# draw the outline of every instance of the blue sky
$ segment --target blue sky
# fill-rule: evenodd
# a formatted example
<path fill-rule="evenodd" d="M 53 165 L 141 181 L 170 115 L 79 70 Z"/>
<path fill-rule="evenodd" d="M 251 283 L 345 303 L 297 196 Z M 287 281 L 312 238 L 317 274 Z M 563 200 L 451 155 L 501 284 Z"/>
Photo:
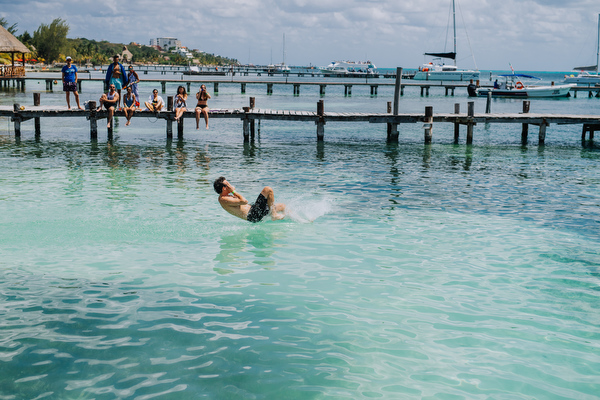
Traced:
<path fill-rule="evenodd" d="M 238 59 L 242 63 L 266 64 L 282 62 L 283 56 L 283 37 L 285 33 L 285 60 L 287 64 L 323 66 L 334 60 L 370 60 L 380 67 L 395 67 L 416 68 L 427 60 L 422 56 L 425 51 L 452 51 L 451 29 L 447 30 L 451 5 L 451 0 L 394 0 L 262 0 L 132 0 L 126 1 L 56 0 L 0 0 L 0 15 L 11 23 L 18 23 L 18 35 L 26 30 L 32 34 L 41 23 L 49 23 L 55 18 L 65 19 L 71 28 L 68 36 L 125 43 L 134 42 L 148 44 L 151 37 L 175 36 L 187 47 Z M 457 0 L 458 66 L 466 68 L 507 70 L 510 62 L 517 71 L 568 71 L 576 65 L 596 64 L 597 25 L 600 2 L 595 0 Z"/>

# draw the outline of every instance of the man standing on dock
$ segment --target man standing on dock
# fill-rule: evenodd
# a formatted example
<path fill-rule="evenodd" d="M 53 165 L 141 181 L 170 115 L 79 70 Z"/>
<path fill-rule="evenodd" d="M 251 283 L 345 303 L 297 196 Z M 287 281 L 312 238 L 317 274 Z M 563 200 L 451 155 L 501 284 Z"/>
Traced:
<path fill-rule="evenodd" d="M 213 184 L 214 189 L 219 195 L 218 201 L 224 210 L 235 216 L 253 223 L 261 221 L 266 215 L 271 214 L 271 220 L 279 220 L 285 218 L 285 204 L 282 203 L 274 204 L 274 192 L 272 188 L 268 187 L 264 187 L 254 204 L 249 205 L 247 200 L 239 193 L 235 191 L 235 187 L 228 182 L 224 177 L 219 177 Z"/>
<path fill-rule="evenodd" d="M 113 63 L 109 65 L 106 76 L 105 81 L 107 86 L 114 85 L 117 92 L 119 96 L 119 100 L 116 106 L 120 107 L 121 89 L 127 85 L 128 81 L 127 75 L 123 65 L 119 63 L 119 55 L 113 55 Z"/>
<path fill-rule="evenodd" d="M 70 102 L 70 92 L 73 92 L 77 105 L 78 109 L 82 110 L 83 109 L 80 105 L 78 92 L 77 89 L 77 68 L 72 63 L 72 59 L 69 55 L 66 59 L 67 64 L 62 67 L 62 71 L 63 91 L 66 92 L 66 100 L 68 109 L 71 109 Z"/>

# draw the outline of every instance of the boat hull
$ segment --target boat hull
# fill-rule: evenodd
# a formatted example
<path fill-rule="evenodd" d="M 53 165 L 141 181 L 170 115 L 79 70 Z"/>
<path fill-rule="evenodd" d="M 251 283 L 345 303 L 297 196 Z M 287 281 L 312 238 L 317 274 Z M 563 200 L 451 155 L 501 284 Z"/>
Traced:
<path fill-rule="evenodd" d="M 486 97 L 490 91 L 493 97 L 500 98 L 541 98 L 564 97 L 568 96 L 571 88 L 577 86 L 574 84 L 567 84 L 565 85 L 541 86 L 526 86 L 522 89 L 517 89 L 513 88 L 505 89 L 480 88 L 476 90 L 476 95 L 480 97 Z"/>

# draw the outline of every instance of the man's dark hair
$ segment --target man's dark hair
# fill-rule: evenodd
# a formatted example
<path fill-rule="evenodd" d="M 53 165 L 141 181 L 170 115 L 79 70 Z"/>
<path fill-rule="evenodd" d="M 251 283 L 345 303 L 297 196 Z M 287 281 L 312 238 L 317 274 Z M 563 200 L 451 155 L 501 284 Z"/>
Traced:
<path fill-rule="evenodd" d="M 213 186 L 216 193 L 221 194 L 222 191 L 225 185 L 223 182 L 227 179 L 226 178 L 222 176 L 220 177 L 214 181 Z"/>

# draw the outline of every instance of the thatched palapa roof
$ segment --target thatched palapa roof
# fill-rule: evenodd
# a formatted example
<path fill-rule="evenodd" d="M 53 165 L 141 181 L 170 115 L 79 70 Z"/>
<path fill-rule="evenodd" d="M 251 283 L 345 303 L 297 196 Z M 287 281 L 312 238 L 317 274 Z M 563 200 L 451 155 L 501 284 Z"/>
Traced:
<path fill-rule="evenodd" d="M 0 53 L 30 53 L 30 50 L 23 44 L 13 35 L 6 29 L 0 25 Z"/>

